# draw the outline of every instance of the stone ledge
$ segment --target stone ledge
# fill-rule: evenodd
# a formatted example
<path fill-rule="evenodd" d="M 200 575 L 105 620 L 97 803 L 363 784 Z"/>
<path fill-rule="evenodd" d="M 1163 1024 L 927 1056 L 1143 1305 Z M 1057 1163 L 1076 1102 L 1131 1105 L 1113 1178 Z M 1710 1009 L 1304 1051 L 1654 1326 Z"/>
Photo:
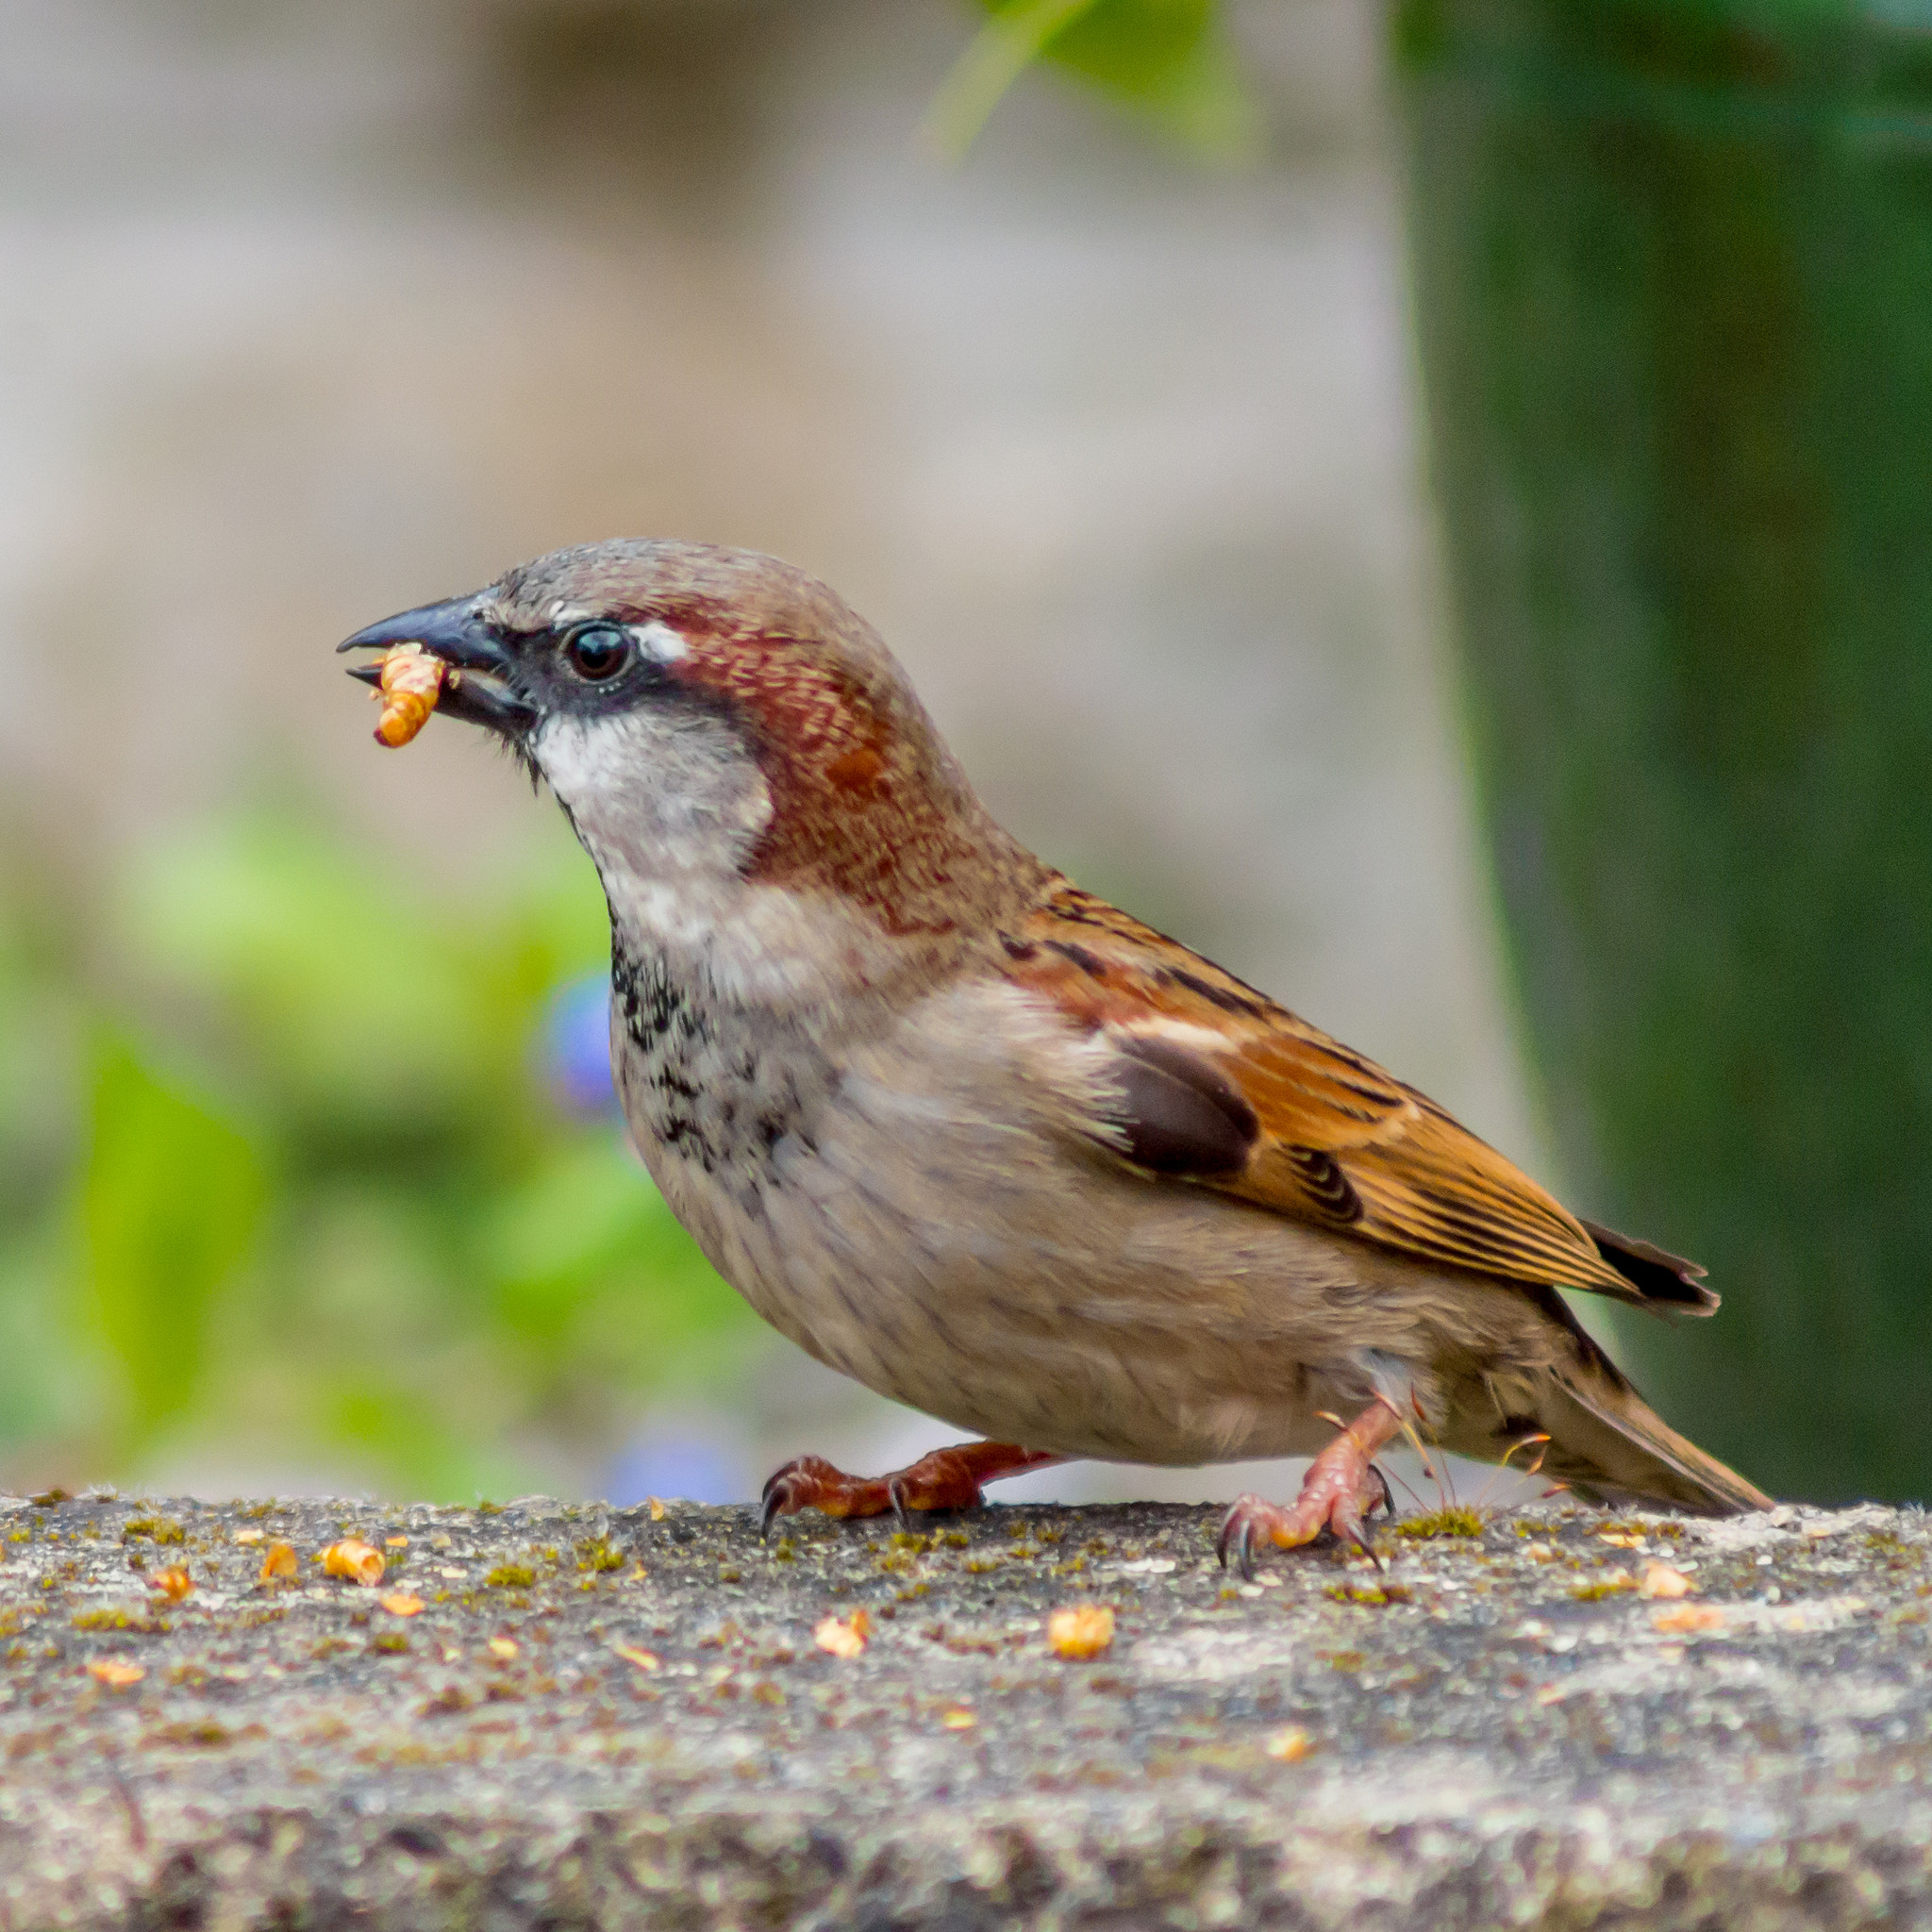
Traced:
<path fill-rule="evenodd" d="M 1932 1522 L 1917 1511 L 1789 1511 L 1713 1524 L 1560 1508 L 1491 1519 L 1479 1537 L 1389 1538 L 1386 1574 L 1328 1550 L 1272 1558 L 1260 1584 L 1238 1591 L 1212 1563 L 1213 1508 L 997 1507 L 918 1536 L 804 1517 L 762 1546 L 742 1511 L 670 1505 L 661 1517 L 528 1501 L 492 1511 L 324 1504 L 231 1505 L 1 1501 L 0 1926 L 533 1926 L 1098 1927 L 1870 1926 L 1932 1923 Z M 1116 1641 L 1091 1663 L 1057 1659 L 1043 1634 L 1051 1608 L 1083 1597 L 1116 1608 Z M 398 1558 L 375 1590 L 324 1577 L 315 1553 L 351 1534 Z M 841 1660 L 812 1641 L 819 1621 L 863 1606 L 874 1623 L 863 1655 Z M 1688 1574 L 1695 1592 L 1673 1604 L 1627 1587 L 1655 1559 Z M 295 1583 L 258 1582 L 264 1549 L 282 1537 L 302 1557 Z M 142 1575 L 179 1561 L 196 1587 L 174 1605 Z M 383 1607 L 399 1591 L 425 1601 L 413 1616 Z"/>

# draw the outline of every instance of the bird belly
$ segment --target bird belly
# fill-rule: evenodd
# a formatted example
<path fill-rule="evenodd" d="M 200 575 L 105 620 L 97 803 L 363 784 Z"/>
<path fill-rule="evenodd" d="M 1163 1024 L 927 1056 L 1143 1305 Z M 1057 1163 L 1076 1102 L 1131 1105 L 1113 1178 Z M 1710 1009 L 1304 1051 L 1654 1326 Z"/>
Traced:
<path fill-rule="evenodd" d="M 1065 1184 L 1031 1191 L 1019 1173 L 995 1189 L 982 1175 L 968 1187 L 921 1173 L 898 1152 L 828 1135 L 808 1173 L 767 1196 L 759 1224 L 737 1229 L 741 1289 L 763 1316 L 817 1357 L 883 1394 L 981 1435 L 1069 1455 L 1180 1465 L 1315 1451 L 1333 1432 L 1316 1412 L 1373 1400 L 1373 1380 L 1324 1314 L 1332 1289 L 1347 1301 L 1352 1284 L 1336 1256 L 1257 1215 L 1245 1253 L 1224 1229 L 1203 1230 L 1190 1203 L 1151 1200 L 1132 1178 L 1094 1174 L 1090 1205 L 1069 1197 Z"/>
<path fill-rule="evenodd" d="M 1071 1093 L 1062 1041 L 1025 1038 L 1025 1017 L 982 993 L 922 1010 L 836 1056 L 803 1051 L 797 1034 L 764 1034 L 735 1017 L 663 1009 L 662 987 L 618 998 L 619 1083 L 637 1142 L 669 1203 L 716 1267 L 768 1322 L 815 1357 L 880 1393 L 981 1435 L 1072 1456 L 1182 1465 L 1314 1452 L 1333 1432 L 1321 1412 L 1356 1410 L 1391 1388 L 1430 1406 L 1463 1344 L 1492 1360 L 1542 1347 L 1528 1303 L 1503 1285 L 1456 1279 L 1221 1193 L 1140 1174 L 1067 1126 L 1093 1099 Z"/>
<path fill-rule="evenodd" d="M 974 1432 L 1068 1455 L 1182 1465 L 1315 1451 L 1332 1432 L 1317 1412 L 1370 1401 L 1374 1384 L 1359 1357 L 1402 1326 L 1369 1313 L 1358 1258 L 1344 1242 L 1218 1196 L 1139 1178 L 1097 1150 L 1090 1159 L 1038 1122 L 1003 1119 L 964 1093 L 939 1094 L 877 1065 L 849 1069 L 835 1090 L 767 1143 L 769 1112 L 741 1104 L 734 1114 L 756 1124 L 749 1142 L 727 1152 L 689 1124 L 723 1114 L 717 1081 L 677 1076 L 669 1090 L 669 1132 L 654 1132 L 642 1107 L 666 1108 L 662 1063 L 653 1061 L 648 1097 L 641 1066 L 623 1080 L 641 1148 L 669 1203 L 718 1269 L 768 1322 L 815 1357 L 878 1392 Z"/>

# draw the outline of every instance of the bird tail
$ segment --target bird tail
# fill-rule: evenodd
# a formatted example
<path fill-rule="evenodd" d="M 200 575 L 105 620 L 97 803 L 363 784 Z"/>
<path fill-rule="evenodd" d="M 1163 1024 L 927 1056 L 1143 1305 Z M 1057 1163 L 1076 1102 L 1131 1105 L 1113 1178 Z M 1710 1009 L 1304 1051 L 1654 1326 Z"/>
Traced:
<path fill-rule="evenodd" d="M 1773 1507 L 1773 1498 L 1665 1424 L 1606 1358 L 1553 1374 L 1540 1393 L 1539 1418 L 1551 1436 L 1541 1469 L 1584 1494 L 1674 1507 L 1693 1514 L 1720 1516 Z"/>
<path fill-rule="evenodd" d="M 1566 1330 L 1573 1345 L 1567 1359 L 1534 1374 L 1515 1388 L 1513 1401 L 1492 1384 L 1490 1397 L 1515 1417 L 1504 1426 L 1516 1431 L 1532 1418 L 1537 1430 L 1547 1434 L 1540 1470 L 1588 1498 L 1649 1503 L 1702 1515 L 1727 1515 L 1773 1507 L 1773 1498 L 1666 1424 L 1644 1401 L 1557 1291 L 1550 1290 L 1539 1298 L 1546 1314 Z"/>

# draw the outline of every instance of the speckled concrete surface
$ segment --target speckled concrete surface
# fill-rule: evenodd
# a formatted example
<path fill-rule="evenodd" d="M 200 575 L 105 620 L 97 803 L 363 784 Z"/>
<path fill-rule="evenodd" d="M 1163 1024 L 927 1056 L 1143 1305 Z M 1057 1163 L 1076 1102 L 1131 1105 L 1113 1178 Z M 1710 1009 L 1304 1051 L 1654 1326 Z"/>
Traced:
<path fill-rule="evenodd" d="M 1486 1520 L 1479 1536 L 1384 1537 L 1385 1573 L 1330 1549 L 1274 1559 L 1244 1588 L 1212 1564 L 1213 1512 L 1173 1506 L 989 1509 L 915 1537 L 806 1517 L 762 1546 L 741 1511 L 680 1507 L 615 1513 L 535 1501 L 470 1510 L 326 1504 L 224 1506 L 106 1499 L 1 1502 L 0 1926 L 1830 1926 L 1932 1924 L 1932 1694 L 1927 1686 L 1932 1520 L 1878 1508 L 1701 1524 L 1559 1507 Z M 1116 1640 L 1092 1662 L 1061 1661 L 1045 1639 L 1050 1611 L 1081 1599 L 1115 1607 Z M 386 1551 L 390 1573 L 375 1589 L 325 1577 L 317 1553 L 349 1534 Z M 861 1656 L 834 1657 L 813 1632 L 863 1606 L 874 1628 Z M 1690 1581 L 1679 1600 L 1641 1593 L 1654 1561 Z M 298 1553 L 294 1581 L 258 1580 L 275 1540 Z M 149 1579 L 179 1563 L 194 1588 L 175 1603 Z"/>

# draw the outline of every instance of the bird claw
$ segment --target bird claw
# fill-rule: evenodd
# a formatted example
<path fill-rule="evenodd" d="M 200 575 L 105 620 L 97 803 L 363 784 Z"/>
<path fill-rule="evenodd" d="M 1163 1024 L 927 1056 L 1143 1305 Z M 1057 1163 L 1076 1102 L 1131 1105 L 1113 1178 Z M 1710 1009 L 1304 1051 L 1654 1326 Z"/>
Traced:
<path fill-rule="evenodd" d="M 780 1515 L 791 1515 L 811 1507 L 825 1508 L 828 1501 L 843 1500 L 845 1492 L 853 1487 L 853 1481 L 823 1458 L 807 1455 L 785 1464 L 767 1480 L 760 1494 L 758 1526 L 761 1539 L 767 1537 L 773 1522 Z M 826 1511 L 832 1514 L 863 1513 L 836 1507 Z"/>
<path fill-rule="evenodd" d="M 1351 1439 L 1344 1436 L 1319 1456 L 1309 1468 L 1295 1505 L 1284 1507 L 1249 1491 L 1237 1498 L 1224 1518 L 1215 1547 L 1223 1569 L 1227 1567 L 1231 1552 L 1243 1580 L 1253 1581 L 1257 1540 L 1286 1549 L 1311 1543 L 1325 1531 L 1360 1551 L 1379 1571 L 1383 1566 L 1367 1535 L 1364 1523 L 1379 1509 L 1393 1515 L 1393 1495 L 1384 1473 L 1363 1457 Z"/>
<path fill-rule="evenodd" d="M 1384 1516 L 1391 1520 L 1395 1513 L 1394 1498 L 1387 1474 L 1378 1465 L 1369 1464 L 1367 1474 L 1374 1478 L 1379 1490 L 1379 1496 L 1362 1503 L 1359 1517 L 1348 1533 L 1357 1548 L 1366 1557 L 1378 1572 L 1383 1572 L 1386 1567 L 1381 1557 L 1366 1538 L 1364 1523 L 1379 1508 Z"/>
<path fill-rule="evenodd" d="M 776 1517 L 814 1507 L 834 1518 L 893 1516 L 902 1531 L 909 1530 L 912 1514 L 976 1508 L 984 1503 L 982 1482 L 1058 1460 L 1057 1456 L 994 1443 L 966 1443 L 932 1452 L 906 1468 L 876 1479 L 849 1476 L 823 1458 L 807 1455 L 783 1465 L 765 1484 L 759 1505 L 759 1532 L 764 1536 Z"/>
<path fill-rule="evenodd" d="M 1257 1505 L 1264 1509 L 1271 1508 L 1261 1498 L 1249 1492 L 1241 1496 L 1227 1513 L 1217 1540 L 1216 1552 L 1221 1566 L 1224 1571 L 1228 1566 L 1230 1547 L 1234 1553 L 1239 1572 L 1245 1580 L 1252 1581 L 1254 1574 L 1253 1556 L 1254 1522 L 1247 1506 Z"/>

